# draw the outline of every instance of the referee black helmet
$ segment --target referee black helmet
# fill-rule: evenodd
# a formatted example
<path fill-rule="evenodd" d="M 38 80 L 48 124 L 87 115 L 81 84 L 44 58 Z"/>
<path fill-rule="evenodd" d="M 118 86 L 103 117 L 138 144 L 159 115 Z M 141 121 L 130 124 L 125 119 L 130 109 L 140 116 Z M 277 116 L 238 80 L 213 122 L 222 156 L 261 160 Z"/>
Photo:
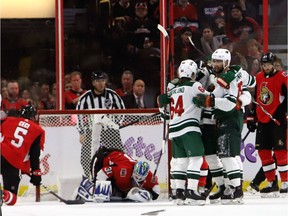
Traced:
<path fill-rule="evenodd" d="M 103 79 L 106 79 L 106 76 L 104 72 L 102 71 L 93 71 L 91 75 L 91 81 Z"/>

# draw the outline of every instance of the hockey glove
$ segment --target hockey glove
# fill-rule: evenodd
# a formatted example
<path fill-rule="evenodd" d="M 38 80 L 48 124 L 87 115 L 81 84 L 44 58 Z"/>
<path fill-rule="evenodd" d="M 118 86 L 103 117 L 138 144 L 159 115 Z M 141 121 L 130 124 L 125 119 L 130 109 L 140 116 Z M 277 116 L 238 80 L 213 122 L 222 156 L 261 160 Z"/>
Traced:
<path fill-rule="evenodd" d="M 159 95 L 158 99 L 158 103 L 160 108 L 165 106 L 169 104 L 170 103 L 170 99 L 167 94 L 163 94 Z"/>
<path fill-rule="evenodd" d="M 210 107 L 214 107 L 215 103 L 215 101 L 214 97 L 210 95 L 198 94 L 197 95 L 197 96 L 192 99 L 194 104 L 198 107 L 201 108 L 199 107 L 203 107 L 207 108 Z"/>
<path fill-rule="evenodd" d="M 252 116 L 253 117 L 248 117 L 246 118 L 247 122 L 247 127 L 249 131 L 253 133 L 257 128 L 257 122 L 256 118 Z"/>
<path fill-rule="evenodd" d="M 232 71 L 228 71 L 228 72 L 221 74 L 222 75 L 218 78 L 217 79 L 217 83 L 221 86 L 226 89 L 229 89 L 230 87 L 231 80 L 232 82 L 235 78 L 235 73 Z"/>
<path fill-rule="evenodd" d="M 30 183 L 31 183 L 35 186 L 40 186 L 42 180 L 41 176 L 42 174 L 40 169 L 36 169 L 38 170 L 35 170 L 31 172 Z"/>

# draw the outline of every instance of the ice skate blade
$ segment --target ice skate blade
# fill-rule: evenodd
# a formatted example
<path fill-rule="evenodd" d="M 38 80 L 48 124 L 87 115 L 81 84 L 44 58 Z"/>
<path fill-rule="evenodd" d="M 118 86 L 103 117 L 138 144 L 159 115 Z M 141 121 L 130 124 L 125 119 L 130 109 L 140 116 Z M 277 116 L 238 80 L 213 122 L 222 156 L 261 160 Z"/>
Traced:
<path fill-rule="evenodd" d="M 231 200 L 233 199 L 221 200 L 221 204 L 226 205 L 240 205 L 244 204 L 244 202 L 242 198 L 237 198 L 235 199 Z"/>
<path fill-rule="evenodd" d="M 288 193 L 280 193 L 280 197 L 283 198 L 288 198 Z"/>
<path fill-rule="evenodd" d="M 178 199 L 177 198 L 173 204 L 176 203 L 174 204 L 180 206 L 185 204 L 185 200 Z"/>
<path fill-rule="evenodd" d="M 206 200 L 199 200 L 187 199 L 186 197 L 185 204 L 185 205 L 198 206 L 202 206 L 206 204 Z"/>
<path fill-rule="evenodd" d="M 219 204 L 221 202 L 220 198 L 218 199 L 209 200 L 210 202 L 210 204 Z"/>
<path fill-rule="evenodd" d="M 261 194 L 261 198 L 276 198 L 280 197 L 280 195 L 278 191 L 274 192 L 266 193 L 259 193 Z"/>

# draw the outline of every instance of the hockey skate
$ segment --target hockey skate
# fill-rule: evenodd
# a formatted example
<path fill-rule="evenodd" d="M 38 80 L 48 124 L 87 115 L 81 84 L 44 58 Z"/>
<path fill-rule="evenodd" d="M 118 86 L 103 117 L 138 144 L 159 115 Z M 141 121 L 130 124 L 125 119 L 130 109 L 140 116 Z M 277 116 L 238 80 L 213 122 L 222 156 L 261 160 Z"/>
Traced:
<path fill-rule="evenodd" d="M 279 191 L 278 182 L 279 181 L 275 180 L 272 182 L 268 182 L 268 185 L 264 188 L 260 190 L 261 198 L 275 198 L 279 197 Z"/>
<path fill-rule="evenodd" d="M 225 189 L 225 185 L 221 185 L 220 187 L 219 185 L 217 191 L 213 194 L 209 196 L 210 204 L 215 204 L 220 202 L 220 199 L 223 195 Z"/>
<path fill-rule="evenodd" d="M 185 194 L 185 193 L 184 189 L 176 189 L 176 200 L 175 204 L 178 205 L 184 205 L 185 199 L 186 199 Z"/>
<path fill-rule="evenodd" d="M 283 197 L 287 197 L 288 195 L 288 182 L 283 182 L 281 183 L 280 196 Z"/>
<path fill-rule="evenodd" d="M 176 201 L 176 190 L 175 189 L 171 189 L 171 193 L 169 193 L 169 201 L 174 201 L 172 202 Z"/>
<path fill-rule="evenodd" d="M 244 194 L 243 193 L 242 186 L 238 186 L 234 188 L 235 187 L 231 187 L 227 186 L 225 190 L 223 196 L 221 198 L 221 204 L 228 205 L 235 205 L 242 204 L 244 203 L 242 197 L 243 199 Z"/>
<path fill-rule="evenodd" d="M 196 191 L 187 189 L 186 193 L 186 197 L 185 204 L 190 205 L 198 205 L 202 206 L 206 204 L 206 197 L 205 197 L 201 195 Z"/>
<path fill-rule="evenodd" d="M 254 195 L 255 194 L 260 191 L 259 189 L 259 185 L 257 185 L 252 181 L 247 188 L 247 192 L 248 192 Z"/>

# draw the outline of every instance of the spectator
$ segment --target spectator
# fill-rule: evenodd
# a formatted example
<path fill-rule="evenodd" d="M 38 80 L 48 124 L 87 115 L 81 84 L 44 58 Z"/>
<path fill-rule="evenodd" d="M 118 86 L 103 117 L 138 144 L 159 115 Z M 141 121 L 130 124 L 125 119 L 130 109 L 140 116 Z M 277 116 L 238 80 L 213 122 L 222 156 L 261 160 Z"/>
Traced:
<path fill-rule="evenodd" d="M 159 41 L 158 35 L 157 24 L 153 20 L 148 17 L 148 8 L 146 3 L 144 2 L 137 2 L 135 6 L 135 17 L 132 21 L 130 25 L 128 25 L 127 30 L 129 32 L 128 43 L 130 43 L 137 49 L 143 49 L 143 43 L 145 38 L 147 37 L 154 41 L 155 43 Z"/>
<path fill-rule="evenodd" d="M 276 58 L 274 64 L 274 66 L 277 71 L 284 70 L 284 66 L 281 58 L 277 57 Z"/>
<path fill-rule="evenodd" d="M 66 92 L 71 90 L 72 89 L 72 85 L 71 82 L 66 82 L 68 83 L 65 83 L 64 91 Z"/>
<path fill-rule="evenodd" d="M 112 7 L 112 15 L 113 19 L 122 17 L 126 20 L 124 21 L 127 22 L 131 21 L 134 16 L 134 9 L 130 1 L 131 0 L 119 0 L 119 1 L 115 3 Z"/>
<path fill-rule="evenodd" d="M 175 66 L 177 69 L 179 65 L 182 60 L 190 59 L 194 59 L 195 60 L 200 58 L 203 57 L 191 44 L 189 40 L 189 37 L 191 37 L 196 47 L 200 47 L 200 41 L 199 43 L 200 38 L 196 37 L 198 36 L 197 34 L 192 32 L 192 30 L 188 27 L 186 27 L 182 29 L 180 33 L 180 37 L 176 37 L 175 42 L 175 56 L 174 54 L 175 61 Z"/>
<path fill-rule="evenodd" d="M 126 108 L 137 108 L 141 109 L 146 108 L 151 108 L 155 107 L 152 105 L 156 102 L 150 99 L 152 98 L 147 98 L 145 95 L 145 84 L 143 80 L 139 79 L 135 81 L 133 85 L 133 94 L 127 95 L 123 97 L 122 98 Z"/>
<path fill-rule="evenodd" d="M 185 27 L 189 27 L 192 31 L 193 32 L 197 30 L 198 30 L 199 27 L 197 10 L 196 7 L 187 0 L 178 0 L 178 1 L 174 6 L 174 27 L 175 31 L 181 31 L 181 29 Z"/>
<path fill-rule="evenodd" d="M 224 37 L 222 36 L 226 35 L 225 29 L 226 23 L 225 18 L 225 14 L 223 10 L 223 8 L 219 8 L 216 12 L 214 16 L 212 27 L 215 36 Z"/>
<path fill-rule="evenodd" d="M 262 41 L 261 30 L 257 22 L 253 19 L 244 15 L 241 6 L 237 4 L 233 4 L 231 8 L 231 18 L 228 19 L 226 26 L 226 35 L 234 42 L 238 42 L 236 43 L 234 48 L 243 54 L 246 55 L 245 50 L 246 49 L 242 50 L 243 44 L 245 44 L 248 39 L 253 38 L 257 40 L 261 45 Z"/>
<path fill-rule="evenodd" d="M 121 81 L 121 88 L 116 89 L 116 93 L 121 97 L 125 96 L 126 95 L 132 94 L 133 86 L 134 77 L 132 72 L 129 70 L 124 70 L 122 74 Z"/>
<path fill-rule="evenodd" d="M 155 23 L 159 23 L 160 12 L 159 9 L 159 0 L 147 0 L 148 14 L 149 19 L 153 20 Z"/>
<path fill-rule="evenodd" d="M 31 96 L 30 91 L 28 89 L 24 89 L 22 92 L 21 96 L 27 103 L 28 104 L 34 105 L 33 104 L 33 100 Z"/>
<path fill-rule="evenodd" d="M 247 50 L 247 56 L 244 57 L 246 58 L 248 67 L 247 70 L 250 74 L 252 73 L 258 73 L 256 72 L 260 71 L 260 66 L 259 62 L 261 57 L 261 49 L 259 43 L 254 39 L 249 39 L 246 44 Z M 259 64 L 258 67 L 257 71 L 255 71 L 257 62 Z M 252 67 L 254 67 L 253 70 L 253 72 L 252 71 Z M 257 59 L 257 61 L 253 61 L 256 59 Z M 254 66 L 253 64 L 254 62 Z"/>
<path fill-rule="evenodd" d="M 19 85 L 17 81 L 15 80 L 10 80 L 12 81 L 8 81 L 7 86 L 8 93 L 8 97 L 7 99 L 3 98 L 1 106 L 1 109 L 9 116 L 13 116 L 18 117 L 19 115 L 19 111 L 23 105 L 24 106 L 27 105 L 27 102 L 19 96 Z"/>
<path fill-rule="evenodd" d="M 79 100 L 80 96 L 86 92 L 86 90 L 82 89 L 82 75 L 79 71 L 75 71 L 70 74 L 70 80 L 69 84 L 71 85 L 71 89 L 67 90 L 65 89 L 64 98 L 65 96 L 65 109 L 76 109 L 76 106 Z M 66 87 L 67 83 L 65 86 Z"/>
<path fill-rule="evenodd" d="M 205 55 L 210 56 L 214 51 L 220 47 L 221 43 L 218 39 L 219 38 L 214 37 L 214 33 L 211 27 L 209 26 L 205 26 L 202 31 L 201 44 L 202 49 Z"/>
<path fill-rule="evenodd" d="M 8 91 L 7 86 L 2 86 L 1 91 L 2 100 L 3 99 L 8 99 Z"/>
<path fill-rule="evenodd" d="M 42 83 L 40 86 L 40 90 L 39 99 L 42 105 L 42 107 L 40 108 L 47 110 L 55 109 L 56 107 L 56 103 L 55 99 L 50 92 L 50 88 L 49 84 L 45 83 Z"/>

